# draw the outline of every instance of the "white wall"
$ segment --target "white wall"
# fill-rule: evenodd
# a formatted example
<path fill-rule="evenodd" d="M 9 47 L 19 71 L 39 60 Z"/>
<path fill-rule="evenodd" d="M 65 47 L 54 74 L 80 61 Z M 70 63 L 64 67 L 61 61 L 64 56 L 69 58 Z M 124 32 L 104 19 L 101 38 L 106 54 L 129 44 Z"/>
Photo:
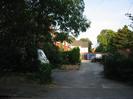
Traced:
<path fill-rule="evenodd" d="M 80 50 L 80 53 L 88 53 L 88 48 L 85 47 L 85 48 L 79 46 Z M 78 47 L 76 46 L 71 46 L 71 48 Z"/>
<path fill-rule="evenodd" d="M 84 48 L 80 47 L 80 53 L 88 53 L 88 48 Z"/>

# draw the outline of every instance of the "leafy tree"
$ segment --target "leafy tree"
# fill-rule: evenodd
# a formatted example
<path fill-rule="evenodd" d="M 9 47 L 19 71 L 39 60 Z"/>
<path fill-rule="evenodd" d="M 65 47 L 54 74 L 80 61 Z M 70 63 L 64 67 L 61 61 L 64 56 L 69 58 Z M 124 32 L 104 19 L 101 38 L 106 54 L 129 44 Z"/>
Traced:
<path fill-rule="evenodd" d="M 128 18 L 132 21 L 130 25 L 130 26 L 133 30 L 133 15 L 131 13 L 128 13 L 124 14 L 128 17 L 130 17 Z"/>
<path fill-rule="evenodd" d="M 62 33 L 64 32 L 58 33 L 60 32 L 55 32 L 54 35 L 55 36 L 54 39 L 55 42 L 58 41 L 62 43 L 65 41 L 69 43 L 71 43 L 74 38 L 75 37 L 73 37 L 69 35 L 67 34 L 69 33 Z"/>
<path fill-rule="evenodd" d="M 132 78 L 131 76 L 133 72 L 133 67 L 132 69 L 133 61 L 133 52 L 132 54 L 133 50 L 133 40 L 132 42 L 133 36 L 133 32 L 131 30 L 130 31 L 126 25 L 123 28 L 118 30 L 113 38 L 112 43 L 112 44 L 116 50 L 112 53 L 110 54 L 112 55 L 104 56 L 103 64 L 104 62 L 104 73 L 106 77 L 113 78 L 114 80 L 114 78 L 118 80 L 118 79 L 120 80 L 127 81 L 125 80 L 129 81 L 133 80 L 130 78 Z"/>
<path fill-rule="evenodd" d="M 54 35 L 53 41 L 56 42 L 60 42 L 61 46 L 61 50 L 64 50 L 63 46 L 63 42 L 66 43 L 64 42 L 71 43 L 76 39 L 71 35 L 70 35 L 67 33 L 59 32 L 55 32 Z"/>
<path fill-rule="evenodd" d="M 113 49 L 112 42 L 113 38 L 114 38 L 116 33 L 114 31 L 106 29 L 104 29 L 104 31 L 103 29 L 97 37 L 97 40 L 99 44 L 99 46 L 100 47 L 96 48 L 103 52 L 111 51 Z"/>
<path fill-rule="evenodd" d="M 0 39 L 0 43 L 1 47 L 0 48 L 1 52 L 0 57 L 1 59 L 0 63 L 2 67 L 8 66 L 10 69 L 11 65 L 13 68 L 17 68 L 17 64 L 19 66 L 18 68 L 22 69 L 20 68 L 24 66 L 21 66 L 21 65 L 28 62 L 30 60 L 30 61 L 32 60 L 31 56 L 35 56 L 35 53 L 34 55 L 30 53 L 25 54 L 24 50 L 27 50 L 27 53 L 30 49 L 29 48 L 32 48 L 35 43 L 32 43 L 34 39 L 34 32 L 31 36 L 30 33 L 31 33 L 30 26 L 32 26 L 28 19 L 28 17 L 26 13 L 25 12 L 25 1 L 23 0 L 12 0 L 14 1 L 8 0 L 1 0 L 0 3 L 0 33 L 1 31 Z M 26 61 L 22 58 L 26 56 L 28 56 L 24 59 L 27 59 L 27 62 L 23 62 Z M 27 65 L 30 66 L 30 65 L 31 64 Z M 28 45 L 29 47 L 28 49 Z M 34 63 L 33 61 L 32 63 Z M 30 58 L 29 57 L 30 55 Z"/>
<path fill-rule="evenodd" d="M 83 0 L 12 0 L 1 0 L 0 3 L 0 48 L 1 52 L 0 56 L 1 58 L 1 62 L 4 62 L 2 66 L 9 65 L 9 64 L 13 66 L 16 64 L 18 65 L 16 66 L 20 66 L 20 64 L 26 63 L 27 60 L 33 63 L 33 60 L 36 60 L 36 42 L 39 37 L 43 35 L 45 38 L 45 42 L 48 42 L 53 43 L 51 38 L 52 38 L 51 34 L 50 33 L 50 27 L 55 29 L 56 27 L 57 31 L 61 31 L 64 33 L 72 34 L 76 37 L 80 32 L 81 31 L 86 31 L 90 24 L 91 23 L 86 21 L 88 20 L 83 16 L 84 7 L 84 3 Z M 18 58 L 17 62 L 19 62 L 20 63 L 16 63 L 16 58 L 17 60 Z M 5 53 L 8 52 L 8 55 Z M 14 56 L 14 58 L 11 57 Z"/>
<path fill-rule="evenodd" d="M 49 30 L 50 32 L 50 27 L 58 29 L 58 31 L 62 31 L 64 33 L 70 33 L 76 36 L 81 32 L 79 31 L 86 31 L 90 24 L 91 23 L 86 21 L 88 20 L 83 16 L 84 7 L 84 3 L 83 0 L 26 0 L 28 1 L 23 0 L 19 1 L 15 0 L 13 2 L 6 0 L 1 0 L 0 5 L 1 3 L 1 24 L 4 35 L 6 30 L 9 34 L 13 34 L 9 31 L 12 30 L 12 26 L 13 27 L 19 30 L 18 32 L 22 32 L 22 36 L 24 33 L 30 36 L 35 37 L 35 39 L 41 35 L 44 35 L 46 40 L 46 41 L 50 41 L 50 37 Z M 6 25 L 8 27 L 9 25 L 10 29 L 8 28 L 5 29 Z M 20 30 L 20 27 L 21 28 L 23 29 Z"/>
<path fill-rule="evenodd" d="M 133 32 L 131 30 L 130 31 L 126 25 L 123 27 L 123 28 L 118 30 L 116 35 L 114 39 L 114 45 L 115 45 L 117 49 L 121 49 L 132 48 L 133 46 L 133 40 L 132 42 L 133 36 Z"/>
<path fill-rule="evenodd" d="M 87 20 L 83 15 L 84 8 L 84 4 L 83 0 L 51 0 L 29 0 L 27 3 L 27 4 L 31 9 L 32 12 L 30 12 L 34 15 L 33 20 L 33 22 L 36 24 L 38 29 L 43 29 L 42 33 L 43 31 L 43 34 L 45 29 L 45 34 L 48 32 L 50 25 L 53 29 L 55 26 L 57 30 L 66 33 L 70 33 L 76 36 L 78 35 L 80 31 L 86 31 L 86 30 L 89 26 L 90 22 L 87 22 Z"/>

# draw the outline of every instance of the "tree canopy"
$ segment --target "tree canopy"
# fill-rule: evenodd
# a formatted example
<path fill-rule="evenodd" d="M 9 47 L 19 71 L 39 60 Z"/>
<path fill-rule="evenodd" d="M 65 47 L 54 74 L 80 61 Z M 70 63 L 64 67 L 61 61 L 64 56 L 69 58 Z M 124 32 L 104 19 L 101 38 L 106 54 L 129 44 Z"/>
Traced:
<path fill-rule="evenodd" d="M 131 13 L 127 13 L 125 14 L 128 18 L 129 16 L 130 21 L 131 19 L 131 24 L 129 25 L 133 30 L 133 15 Z"/>
<path fill-rule="evenodd" d="M 133 40 L 132 42 L 133 36 L 133 32 L 128 28 L 129 27 L 125 25 L 122 29 L 118 29 L 118 30 L 119 31 L 115 32 L 111 30 L 102 30 L 101 32 L 97 37 L 97 38 L 99 45 L 97 49 L 97 50 L 105 52 L 113 52 L 114 50 L 125 49 L 133 49 Z"/>
<path fill-rule="evenodd" d="M 112 49 L 111 48 L 112 39 L 115 35 L 116 34 L 113 30 L 105 29 L 104 30 L 103 29 L 97 37 L 97 40 L 99 44 L 99 45 L 98 49 L 102 51 L 106 52 Z"/>
<path fill-rule="evenodd" d="M 124 49 L 133 47 L 133 40 L 132 42 L 133 36 L 133 32 L 131 30 L 130 31 L 126 25 L 123 27 L 123 28 L 118 30 L 116 35 L 114 39 L 114 44 L 117 49 Z"/>
<path fill-rule="evenodd" d="M 73 36 L 78 36 L 81 31 L 84 32 L 90 26 L 90 22 L 83 16 L 84 6 L 84 1 L 82 0 L 1 0 L 0 3 L 0 48 L 1 52 L 0 57 L 5 60 L 5 59 L 10 58 L 6 61 L 10 60 L 14 60 L 15 65 L 16 63 L 15 58 L 19 55 L 23 57 L 28 57 L 24 59 L 26 60 L 30 60 L 30 61 L 34 60 L 34 56 L 36 52 L 36 42 L 40 36 L 44 35 L 44 41 L 47 42 L 53 43 L 52 40 L 52 36 L 50 31 L 54 28 L 55 32 L 60 32 L 75 35 Z M 11 56 L 17 56 L 13 59 L 11 59 Z M 6 53 L 7 51 L 9 55 L 5 55 Z M 3 62 L 2 59 L 0 62 Z M 9 62 L 4 62 L 7 63 Z"/>
<path fill-rule="evenodd" d="M 88 28 L 90 24 L 87 20 L 83 15 L 84 7 L 84 1 L 82 0 L 18 0 L 9 1 L 11 0 L 1 0 L 0 3 L 1 6 L 0 11 L 1 12 L 0 17 L 0 25 L 1 39 L 3 39 L 5 43 L 6 42 L 11 43 L 10 40 L 11 38 L 13 42 L 24 41 L 20 43 L 26 44 L 24 43 L 27 43 L 25 41 L 29 42 L 33 40 L 34 39 L 32 38 L 37 39 L 38 36 L 43 35 L 45 36 L 46 41 L 49 41 L 51 36 L 50 35 L 49 31 L 54 28 L 56 32 L 57 31 L 58 31 L 74 35 L 74 36 L 78 36 L 81 31 L 84 32 Z M 9 37 L 8 40 L 4 40 L 8 38 L 6 37 Z M 15 40 L 12 39 L 15 38 Z M 22 39 L 24 40 L 19 40 Z M 13 44 L 8 44 L 11 45 Z"/>
<path fill-rule="evenodd" d="M 83 16 L 84 7 L 84 3 L 83 0 L 28 0 L 27 3 L 28 9 L 30 6 L 30 9 L 29 9 L 34 16 L 32 17 L 35 23 L 38 24 L 38 27 L 43 27 L 47 29 L 49 29 L 49 27 L 54 28 L 56 28 L 56 30 L 67 33 L 70 33 L 76 36 L 81 32 L 79 31 L 86 31 L 90 24 L 91 23 L 86 21 L 88 20 Z"/>

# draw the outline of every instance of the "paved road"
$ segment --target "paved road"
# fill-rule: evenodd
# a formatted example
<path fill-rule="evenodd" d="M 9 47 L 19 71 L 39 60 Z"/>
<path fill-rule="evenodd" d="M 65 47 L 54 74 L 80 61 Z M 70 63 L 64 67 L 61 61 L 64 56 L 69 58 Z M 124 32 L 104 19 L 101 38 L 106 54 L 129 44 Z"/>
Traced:
<path fill-rule="evenodd" d="M 48 88 L 48 93 L 47 93 L 44 95 L 45 99 L 133 99 L 133 87 L 126 85 L 122 84 L 122 83 L 110 80 L 104 78 L 102 73 L 103 71 L 103 66 L 100 65 L 96 63 L 92 63 L 87 61 L 83 61 L 82 63 L 79 71 L 65 71 L 67 72 L 61 71 L 55 71 L 52 76 L 54 76 L 53 77 L 55 84 L 54 84 L 50 86 L 52 88 Z"/>
<path fill-rule="evenodd" d="M 52 75 L 54 81 L 53 84 L 52 84 L 45 86 L 42 85 L 38 86 L 30 85 L 23 87 L 23 91 L 21 87 L 17 89 L 18 91 L 14 97 L 10 99 L 31 99 L 29 98 L 36 99 L 133 99 L 133 87 L 126 85 L 122 83 L 111 80 L 105 79 L 102 74 L 103 68 L 104 67 L 96 63 L 92 63 L 87 61 L 83 61 L 81 65 L 80 70 L 71 71 L 67 71 L 55 70 Z M 26 97 L 24 98 L 19 98 L 21 97 Z"/>

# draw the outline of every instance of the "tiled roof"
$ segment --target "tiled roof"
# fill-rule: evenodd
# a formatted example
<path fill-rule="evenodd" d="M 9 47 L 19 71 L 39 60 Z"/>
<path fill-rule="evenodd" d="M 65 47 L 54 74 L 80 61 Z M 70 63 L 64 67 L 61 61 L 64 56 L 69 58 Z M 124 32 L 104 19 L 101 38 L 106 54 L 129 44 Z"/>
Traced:
<path fill-rule="evenodd" d="M 78 40 L 74 40 L 76 41 L 72 41 L 74 42 L 70 45 L 74 46 L 78 46 L 79 48 L 79 46 L 84 47 L 88 47 L 88 42 Z"/>

